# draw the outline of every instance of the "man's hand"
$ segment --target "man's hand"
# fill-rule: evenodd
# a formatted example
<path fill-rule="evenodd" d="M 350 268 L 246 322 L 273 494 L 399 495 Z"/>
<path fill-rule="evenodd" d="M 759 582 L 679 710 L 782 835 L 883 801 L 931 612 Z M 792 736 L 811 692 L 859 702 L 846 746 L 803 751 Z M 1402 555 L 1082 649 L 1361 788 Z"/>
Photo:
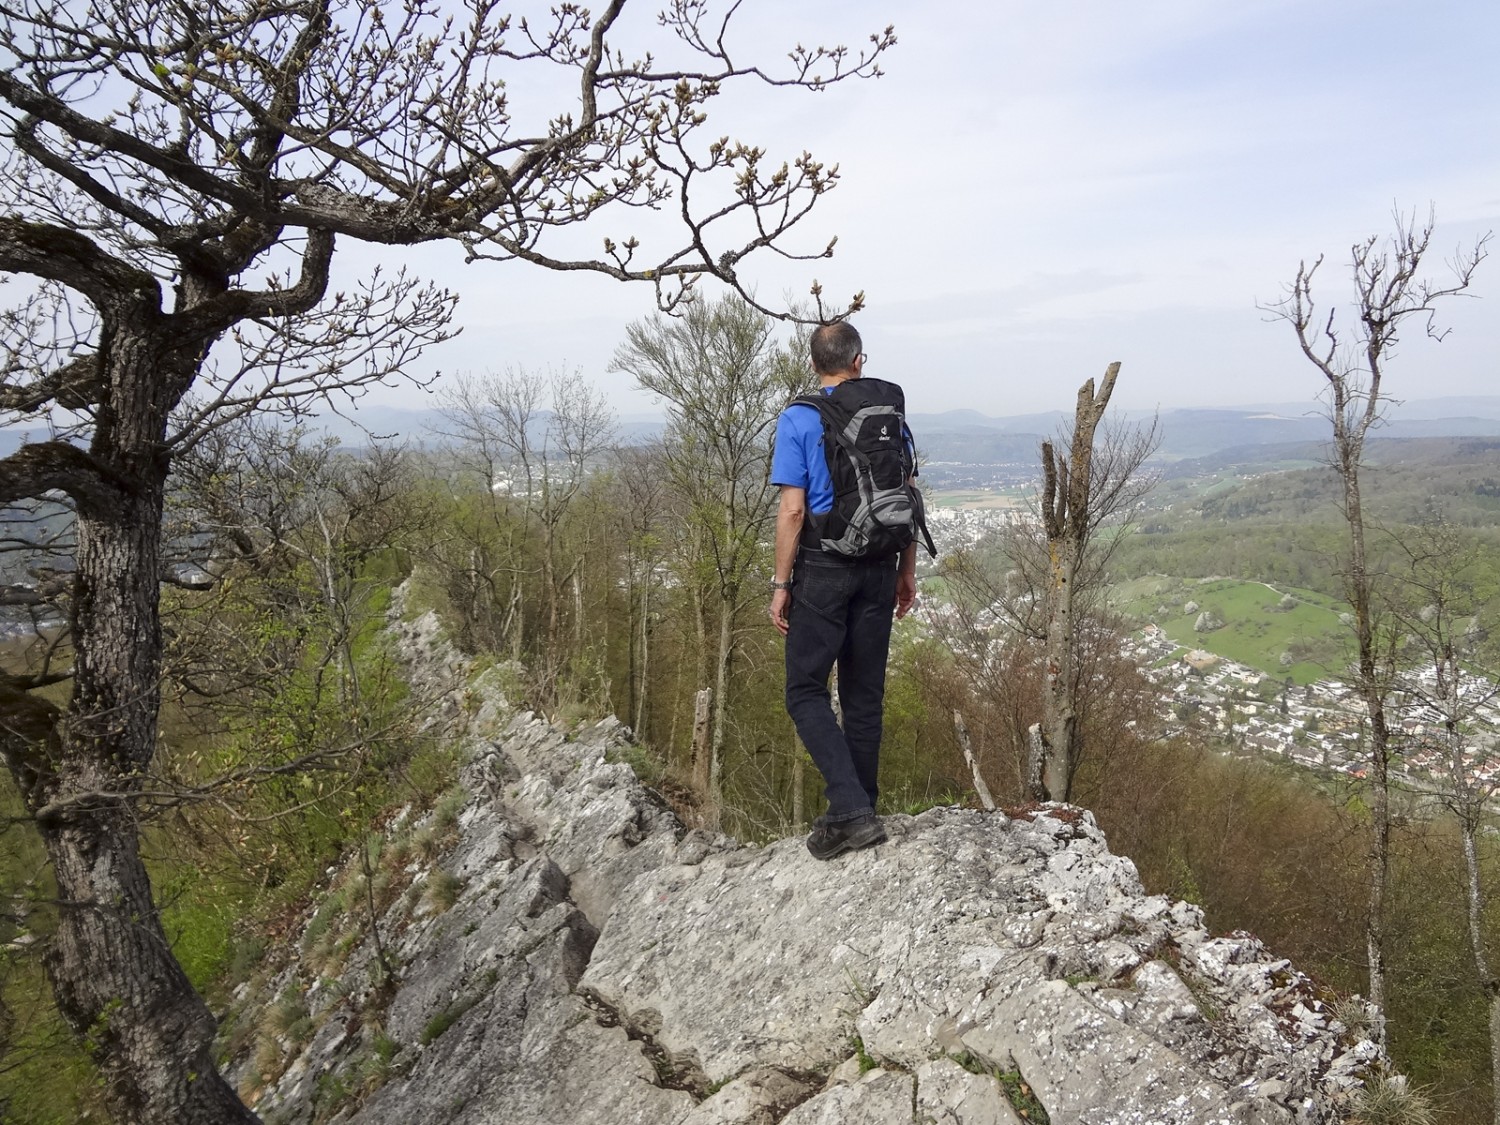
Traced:
<path fill-rule="evenodd" d="M 915 573 L 907 571 L 903 568 L 898 574 L 896 588 L 896 618 L 901 619 L 913 608 L 917 597 L 917 589 Z"/>
<path fill-rule="evenodd" d="M 787 590 L 774 590 L 772 597 L 769 611 L 772 622 L 783 637 L 787 635 L 789 626 L 788 614 L 791 604 L 791 593 Z"/>

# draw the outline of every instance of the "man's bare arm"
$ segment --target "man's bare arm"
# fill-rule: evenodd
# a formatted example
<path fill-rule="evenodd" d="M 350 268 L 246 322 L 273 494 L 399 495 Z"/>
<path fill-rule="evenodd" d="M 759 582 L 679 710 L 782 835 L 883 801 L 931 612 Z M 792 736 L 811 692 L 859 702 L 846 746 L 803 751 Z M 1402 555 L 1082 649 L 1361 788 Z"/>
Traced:
<path fill-rule="evenodd" d="M 797 486 L 782 485 L 776 521 L 774 581 L 781 582 L 790 581 L 806 512 L 806 490 Z M 788 612 L 791 601 L 790 590 L 776 589 L 772 594 L 770 616 L 778 631 L 785 635 L 788 628 Z"/>

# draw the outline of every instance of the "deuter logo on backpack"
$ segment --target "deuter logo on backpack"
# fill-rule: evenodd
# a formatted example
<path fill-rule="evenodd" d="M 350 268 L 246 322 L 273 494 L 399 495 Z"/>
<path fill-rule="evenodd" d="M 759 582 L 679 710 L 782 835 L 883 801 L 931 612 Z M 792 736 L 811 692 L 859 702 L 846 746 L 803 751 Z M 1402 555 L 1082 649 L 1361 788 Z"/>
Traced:
<path fill-rule="evenodd" d="M 802 539 L 807 546 L 853 559 L 884 558 L 899 553 L 920 536 L 931 556 L 937 554 L 927 530 L 920 494 L 911 482 L 916 465 L 904 422 L 904 394 L 898 385 L 879 379 L 863 378 L 842 382 L 831 393 L 801 396 L 793 401 L 818 408 L 824 427 L 823 447 L 833 485 L 833 507 L 829 512 L 807 518 Z"/>

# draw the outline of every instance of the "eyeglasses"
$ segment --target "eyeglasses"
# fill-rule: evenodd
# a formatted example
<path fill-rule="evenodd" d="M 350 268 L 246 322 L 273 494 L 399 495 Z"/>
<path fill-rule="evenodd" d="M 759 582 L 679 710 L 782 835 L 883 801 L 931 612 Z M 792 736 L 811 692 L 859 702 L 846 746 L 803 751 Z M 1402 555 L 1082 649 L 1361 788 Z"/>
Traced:
<path fill-rule="evenodd" d="M 861 364 L 862 365 L 866 363 L 868 359 L 867 353 L 860 353 L 858 357 Z"/>

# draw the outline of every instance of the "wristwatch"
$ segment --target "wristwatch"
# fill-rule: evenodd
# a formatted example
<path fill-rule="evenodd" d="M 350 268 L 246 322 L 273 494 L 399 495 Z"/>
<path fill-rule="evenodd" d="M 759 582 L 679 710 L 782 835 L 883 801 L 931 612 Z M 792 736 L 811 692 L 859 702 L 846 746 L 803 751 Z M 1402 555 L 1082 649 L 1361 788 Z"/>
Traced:
<path fill-rule="evenodd" d="M 773 591 L 780 591 L 792 589 L 793 584 L 790 580 L 786 581 L 778 581 L 773 578 L 770 583 L 770 586 Z"/>

